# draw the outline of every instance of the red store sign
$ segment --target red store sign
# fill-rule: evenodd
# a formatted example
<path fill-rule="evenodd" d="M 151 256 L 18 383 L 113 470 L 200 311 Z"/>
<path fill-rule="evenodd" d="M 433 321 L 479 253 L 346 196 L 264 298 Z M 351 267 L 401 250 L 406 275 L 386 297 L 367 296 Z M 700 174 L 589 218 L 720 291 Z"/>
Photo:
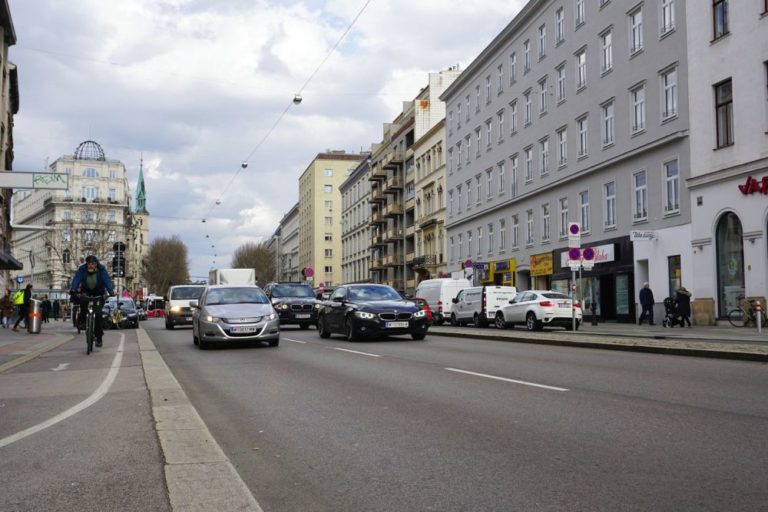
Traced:
<path fill-rule="evenodd" d="M 746 181 L 746 183 L 742 185 L 737 185 L 742 194 L 747 195 L 753 194 L 758 192 L 764 195 L 768 195 L 768 176 L 764 177 L 759 181 L 749 176 Z"/>

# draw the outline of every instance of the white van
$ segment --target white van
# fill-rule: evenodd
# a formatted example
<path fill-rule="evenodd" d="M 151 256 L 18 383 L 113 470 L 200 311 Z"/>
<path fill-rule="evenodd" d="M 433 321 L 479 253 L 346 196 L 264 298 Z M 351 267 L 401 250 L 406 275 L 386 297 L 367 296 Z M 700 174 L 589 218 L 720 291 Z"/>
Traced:
<path fill-rule="evenodd" d="M 204 285 L 178 285 L 169 287 L 167 298 L 165 296 L 165 325 L 166 329 L 172 329 L 177 325 L 192 325 L 192 309 L 189 304 L 191 300 L 198 300 L 205 287 Z"/>
<path fill-rule="evenodd" d="M 438 278 L 425 280 L 419 283 L 416 290 L 415 296 L 420 297 L 426 300 L 430 307 L 433 315 L 433 322 L 439 326 L 450 319 L 451 312 L 453 304 L 452 301 L 462 289 L 471 287 L 471 282 L 467 279 Z"/>
<path fill-rule="evenodd" d="M 512 286 L 488 285 L 484 286 L 470 287 L 459 292 L 453 302 L 452 312 L 450 317 L 451 325 L 464 325 L 471 322 L 478 327 L 483 327 L 494 323 L 497 310 L 506 305 L 514 298 L 517 293 L 516 288 Z"/>

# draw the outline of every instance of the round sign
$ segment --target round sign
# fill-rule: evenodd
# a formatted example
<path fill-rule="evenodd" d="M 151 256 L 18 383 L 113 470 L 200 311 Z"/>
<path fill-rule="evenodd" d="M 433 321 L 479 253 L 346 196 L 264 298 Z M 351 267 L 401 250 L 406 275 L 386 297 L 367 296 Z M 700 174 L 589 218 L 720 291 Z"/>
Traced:
<path fill-rule="evenodd" d="M 473 262 L 471 259 L 467 259 L 464 264 L 465 268 L 472 268 L 473 266 Z"/>
<path fill-rule="evenodd" d="M 568 256 L 569 260 L 577 260 L 581 257 L 581 252 L 579 248 L 570 248 L 568 252 Z"/>
<path fill-rule="evenodd" d="M 20 275 L 16 277 L 16 281 L 19 285 L 20 284 L 24 282 L 24 277 Z"/>
<path fill-rule="evenodd" d="M 586 247 L 582 252 L 583 259 L 589 261 L 594 260 L 595 254 L 595 252 L 593 248 L 589 247 Z"/>
<path fill-rule="evenodd" d="M 580 230 L 579 224 L 577 223 L 571 223 L 569 227 L 569 230 L 572 235 L 576 235 L 579 234 Z"/>
<path fill-rule="evenodd" d="M 304 270 L 304 276 L 307 277 L 313 277 L 314 273 L 313 269 L 310 267 L 305 267 Z"/>

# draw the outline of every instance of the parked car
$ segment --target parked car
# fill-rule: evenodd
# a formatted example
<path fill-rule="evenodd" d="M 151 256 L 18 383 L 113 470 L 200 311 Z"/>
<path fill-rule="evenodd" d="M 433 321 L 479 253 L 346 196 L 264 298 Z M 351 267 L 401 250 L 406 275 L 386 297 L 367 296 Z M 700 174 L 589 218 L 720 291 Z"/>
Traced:
<path fill-rule="evenodd" d="M 317 325 L 317 314 L 321 304 L 315 297 L 315 292 L 308 284 L 295 282 L 272 282 L 264 287 L 264 291 L 271 301 L 273 306 L 278 313 L 281 325 L 292 324 L 298 324 L 301 329 L 306 329 L 311 325 Z"/>
<path fill-rule="evenodd" d="M 423 297 L 427 302 L 432 310 L 434 321 L 438 326 L 450 320 L 453 305 L 452 301 L 462 289 L 471 287 L 472 283 L 467 279 L 438 278 L 423 280 L 418 284 L 415 295 L 419 297 Z"/>
<path fill-rule="evenodd" d="M 111 297 L 105 301 L 102 311 L 102 320 L 104 329 L 129 328 L 138 328 L 139 320 L 136 303 L 130 298 L 121 298 Z M 115 316 L 115 312 L 119 306 L 120 312 L 118 317 Z"/>
<path fill-rule="evenodd" d="M 415 341 L 425 339 L 428 329 L 426 312 L 411 301 L 403 299 L 398 292 L 389 286 L 377 284 L 352 284 L 336 287 L 329 300 L 323 303 L 319 313 L 317 328 L 321 338 L 328 338 L 333 334 L 342 334 L 349 342 L 363 337 L 368 337 L 410 334 Z"/>
<path fill-rule="evenodd" d="M 419 297 L 411 297 L 408 299 L 418 305 L 421 309 L 425 311 L 428 325 L 433 325 L 434 317 L 430 306 L 425 298 Z"/>
<path fill-rule="evenodd" d="M 205 285 L 178 285 L 169 287 L 168 294 L 165 298 L 165 329 L 172 329 L 177 325 L 192 325 L 192 309 L 190 306 L 190 301 L 198 299 L 205 288 Z"/>
<path fill-rule="evenodd" d="M 266 342 L 272 347 L 278 346 L 280 337 L 279 318 L 268 298 L 260 287 L 253 285 L 213 285 L 206 287 L 198 300 L 189 302 L 193 312 L 192 326 L 193 342 L 201 349 L 207 348 L 212 344 L 231 344 L 237 342 Z"/>
<path fill-rule="evenodd" d="M 497 311 L 515 297 L 518 292 L 514 286 L 486 285 L 484 286 L 471 287 L 461 290 L 453 300 L 453 308 L 451 314 L 451 325 L 464 325 L 471 322 L 477 327 L 483 327 L 494 323 Z"/>
<path fill-rule="evenodd" d="M 519 292 L 512 301 L 498 310 L 495 319 L 496 327 L 502 329 L 520 324 L 525 326 L 529 331 L 540 330 L 545 326 L 560 326 L 572 331 L 573 325 L 573 317 L 575 313 L 576 329 L 580 326 L 582 319 L 582 311 L 579 302 L 573 303 L 571 297 L 559 292 L 544 290 L 529 290 Z"/>

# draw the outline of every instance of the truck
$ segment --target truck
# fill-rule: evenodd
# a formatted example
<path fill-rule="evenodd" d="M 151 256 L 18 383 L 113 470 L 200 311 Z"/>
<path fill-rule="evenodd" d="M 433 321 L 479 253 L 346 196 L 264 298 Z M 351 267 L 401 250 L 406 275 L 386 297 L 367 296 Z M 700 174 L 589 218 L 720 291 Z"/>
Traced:
<path fill-rule="evenodd" d="M 250 268 L 230 268 L 226 269 L 214 269 L 209 271 L 208 285 L 239 284 L 253 285 L 257 284 L 256 280 L 255 269 Z"/>

